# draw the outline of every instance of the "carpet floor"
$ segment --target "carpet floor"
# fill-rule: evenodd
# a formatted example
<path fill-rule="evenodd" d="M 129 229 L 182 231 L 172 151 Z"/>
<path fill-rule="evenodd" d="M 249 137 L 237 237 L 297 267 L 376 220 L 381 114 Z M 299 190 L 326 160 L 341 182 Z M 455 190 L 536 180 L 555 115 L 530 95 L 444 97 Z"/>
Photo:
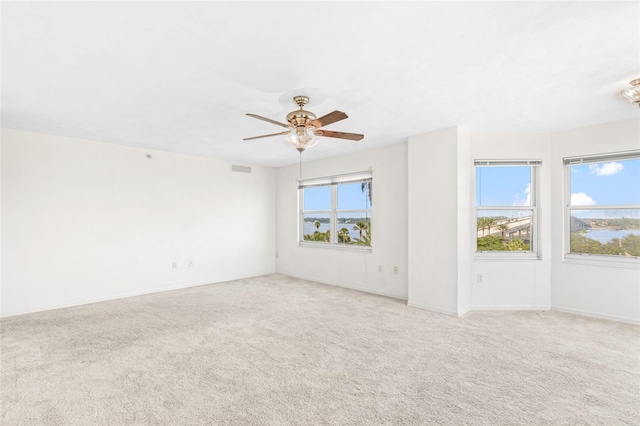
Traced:
<path fill-rule="evenodd" d="M 279 425 L 476 424 L 480 425 L 551 424 L 640 424 L 640 327 L 552 312 L 473 312 L 459 319 L 408 307 L 401 301 L 278 275 L 272 275 L 7 318 L 1 321 L 1 425 Z"/>

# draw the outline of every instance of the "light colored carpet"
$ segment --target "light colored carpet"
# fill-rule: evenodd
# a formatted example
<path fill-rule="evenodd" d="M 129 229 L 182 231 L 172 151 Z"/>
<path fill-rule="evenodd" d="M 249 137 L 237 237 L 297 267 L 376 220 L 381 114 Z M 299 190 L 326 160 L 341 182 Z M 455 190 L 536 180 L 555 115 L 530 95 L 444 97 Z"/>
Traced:
<path fill-rule="evenodd" d="M 276 275 L 267 276 L 2 319 L 2 358 L 1 375 L 2 425 L 104 425 L 317 424 L 640 424 L 640 327 L 552 312 L 476 312 L 459 319 L 410 308 L 396 300 Z"/>

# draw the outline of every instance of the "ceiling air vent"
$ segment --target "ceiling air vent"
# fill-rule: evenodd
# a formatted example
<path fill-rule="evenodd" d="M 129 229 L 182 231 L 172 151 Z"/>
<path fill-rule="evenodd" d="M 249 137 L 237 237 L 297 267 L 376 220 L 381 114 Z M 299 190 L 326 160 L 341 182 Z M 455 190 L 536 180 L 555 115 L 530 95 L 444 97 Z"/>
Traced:
<path fill-rule="evenodd" d="M 251 173 L 251 167 L 247 166 L 235 165 L 231 165 L 231 170 L 232 172 L 247 173 Z"/>

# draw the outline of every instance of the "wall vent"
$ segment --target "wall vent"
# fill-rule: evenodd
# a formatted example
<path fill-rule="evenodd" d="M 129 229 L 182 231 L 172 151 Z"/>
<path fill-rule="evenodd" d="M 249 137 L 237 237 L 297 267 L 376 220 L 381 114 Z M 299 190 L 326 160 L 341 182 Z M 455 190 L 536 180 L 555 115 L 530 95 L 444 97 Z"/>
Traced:
<path fill-rule="evenodd" d="M 247 166 L 235 165 L 231 165 L 231 170 L 232 172 L 247 173 L 251 173 L 251 167 Z"/>

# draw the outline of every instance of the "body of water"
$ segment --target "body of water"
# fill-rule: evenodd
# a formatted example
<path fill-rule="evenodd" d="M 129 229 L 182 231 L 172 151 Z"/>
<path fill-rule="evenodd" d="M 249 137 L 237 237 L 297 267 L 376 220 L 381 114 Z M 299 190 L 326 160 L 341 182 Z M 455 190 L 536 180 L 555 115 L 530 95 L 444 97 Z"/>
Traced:
<path fill-rule="evenodd" d="M 636 235 L 640 235 L 640 229 L 624 230 L 598 229 L 587 230 L 585 237 L 596 240 L 602 243 L 607 243 L 614 238 L 621 239 L 630 234 Z"/>
<path fill-rule="evenodd" d="M 359 232 L 353 230 L 354 224 L 342 224 L 338 223 L 338 228 L 337 226 L 338 231 L 344 227 L 349 230 L 349 235 L 352 240 L 361 238 Z M 303 229 L 304 234 L 312 234 L 316 231 L 316 227 L 315 227 L 313 222 L 304 222 Z M 325 232 L 329 230 L 329 223 L 321 223 L 318 232 Z"/>

